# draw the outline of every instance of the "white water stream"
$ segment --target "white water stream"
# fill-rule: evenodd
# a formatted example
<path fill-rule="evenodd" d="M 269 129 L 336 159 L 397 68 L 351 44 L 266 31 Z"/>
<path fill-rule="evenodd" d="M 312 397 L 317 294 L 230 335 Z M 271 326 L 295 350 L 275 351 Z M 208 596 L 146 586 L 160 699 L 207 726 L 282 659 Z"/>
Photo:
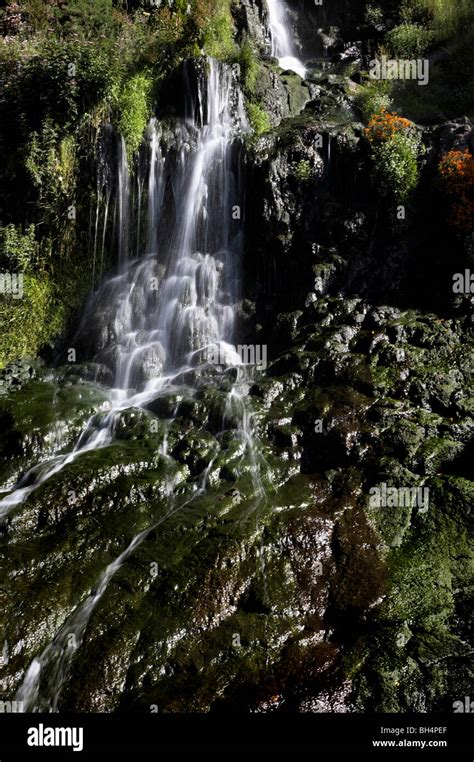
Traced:
<path fill-rule="evenodd" d="M 110 411 L 91 417 L 72 451 L 31 468 L 0 504 L 0 519 L 22 504 L 35 489 L 86 452 L 112 444 L 116 420 L 124 409 L 141 406 L 160 395 L 183 387 L 183 377 L 206 367 L 209 348 L 226 358 L 226 363 L 237 370 L 237 380 L 229 394 L 225 412 L 239 423 L 233 435 L 245 445 L 252 472 L 256 503 L 265 499 L 260 474 L 260 461 L 246 396 L 250 379 L 233 347 L 236 305 L 239 294 L 240 260 L 240 226 L 234 222 L 233 211 L 242 204 L 239 176 L 239 135 L 248 128 L 242 98 L 234 84 L 230 68 L 209 59 L 207 76 L 203 75 L 196 93 L 186 92 L 185 117 L 175 123 L 171 152 L 164 147 L 159 125 L 152 119 L 147 132 L 150 154 L 148 176 L 147 242 L 144 257 L 130 261 L 131 239 L 130 178 L 123 140 L 119 145 L 117 220 L 120 233 L 118 273 L 105 281 L 92 298 L 78 333 L 96 335 L 98 350 L 96 359 L 113 366 L 116 379 L 110 393 Z M 91 616 L 115 573 L 155 527 L 184 505 L 178 505 L 169 484 L 169 508 L 158 521 L 135 536 L 124 551 L 104 569 L 91 593 L 72 611 L 51 642 L 32 660 L 17 694 L 26 711 L 55 711 L 75 653 L 82 643 Z M 195 493 L 184 504 L 206 490 L 207 468 Z"/>
<path fill-rule="evenodd" d="M 304 79 L 306 75 L 306 70 L 304 65 L 298 57 L 296 53 L 296 47 L 293 41 L 291 27 L 288 16 L 288 11 L 283 0 L 267 0 L 271 41 L 271 55 L 278 59 L 280 67 L 285 70 L 293 71 Z"/>

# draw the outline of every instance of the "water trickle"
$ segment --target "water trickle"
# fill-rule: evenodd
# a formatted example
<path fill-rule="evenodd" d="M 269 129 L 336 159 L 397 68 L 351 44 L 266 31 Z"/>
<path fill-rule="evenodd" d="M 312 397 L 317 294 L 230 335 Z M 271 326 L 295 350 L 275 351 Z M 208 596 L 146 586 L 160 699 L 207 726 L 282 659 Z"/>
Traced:
<path fill-rule="evenodd" d="M 106 238 L 108 219 L 111 194 L 110 188 L 106 187 L 104 209 L 103 221 L 102 234 L 101 249 L 99 269 L 99 277 L 102 278 L 104 270 L 105 247 L 106 243 Z"/>
<path fill-rule="evenodd" d="M 118 257 L 119 265 L 123 266 L 129 257 L 130 250 L 130 178 L 126 146 L 123 137 L 120 137 L 118 141 L 118 191 L 117 195 L 118 217 Z"/>
<path fill-rule="evenodd" d="M 292 32 L 287 9 L 283 0 L 267 0 L 269 16 L 269 23 L 271 42 L 271 55 L 278 59 L 280 67 L 283 69 L 293 71 L 303 78 L 307 75 L 305 67 L 296 54 L 296 49 L 292 39 Z"/>
<path fill-rule="evenodd" d="M 241 133 L 248 129 L 242 95 L 234 85 L 232 69 L 209 59 L 191 88 L 191 72 L 184 66 L 186 100 L 183 118 L 176 122 L 167 140 L 155 119 L 151 120 L 145 137 L 149 150 L 147 189 L 147 214 L 145 255 L 130 261 L 130 180 L 124 141 L 120 140 L 117 203 L 119 270 L 92 294 L 77 335 L 90 339 L 92 357 L 114 369 L 114 387 L 110 391 L 110 412 L 92 416 L 78 439 L 74 450 L 31 469 L 0 504 L 4 516 L 24 500 L 38 487 L 86 451 L 106 447 L 114 441 L 114 429 L 121 410 L 142 406 L 163 393 L 185 389 L 191 371 L 205 384 L 210 348 L 236 370 L 236 380 L 228 395 L 224 413 L 223 428 L 229 424 L 236 440 L 242 444 L 250 464 L 254 493 L 248 512 L 252 513 L 266 499 L 261 476 L 262 459 L 253 431 L 253 421 L 246 398 L 252 375 L 232 347 L 239 290 L 241 231 L 231 215 L 233 207 L 242 203 L 240 176 Z M 27 711 L 56 711 L 75 651 L 81 646 L 91 615 L 115 573 L 156 526 L 206 490 L 214 457 L 201 474 L 198 489 L 181 505 L 173 495 L 173 483 L 169 485 L 169 506 L 163 517 L 133 538 L 126 549 L 104 569 L 91 593 L 72 612 L 54 638 L 32 662 L 17 693 Z M 161 452 L 168 458 L 166 433 Z M 108 207 L 106 202 L 103 245 Z"/>
<path fill-rule="evenodd" d="M 97 249 L 98 245 L 99 225 L 99 221 L 101 201 L 101 190 L 99 182 L 97 184 L 97 194 L 95 216 L 94 232 L 93 249 L 93 254 L 92 261 L 93 259 L 92 276 L 92 287 L 94 286 L 96 275 L 96 271 Z"/>

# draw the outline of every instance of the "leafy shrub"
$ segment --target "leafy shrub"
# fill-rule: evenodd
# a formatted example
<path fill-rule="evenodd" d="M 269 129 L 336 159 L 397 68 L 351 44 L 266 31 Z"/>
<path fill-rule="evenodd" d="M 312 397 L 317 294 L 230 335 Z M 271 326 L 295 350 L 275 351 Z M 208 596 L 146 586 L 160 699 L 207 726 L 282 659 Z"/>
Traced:
<path fill-rule="evenodd" d="M 271 126 L 269 115 L 260 104 L 249 101 L 246 105 L 248 117 L 254 133 L 258 136 L 270 130 Z"/>
<path fill-rule="evenodd" d="M 194 4 L 192 18 L 197 31 L 197 41 L 200 47 L 208 55 L 223 60 L 230 58 L 235 53 L 235 46 L 233 38 L 233 22 L 230 7 L 230 0 L 194 0 Z"/>
<path fill-rule="evenodd" d="M 396 27 L 388 32 L 385 39 L 388 49 L 393 56 L 397 58 L 413 59 L 422 56 L 433 40 L 433 35 L 431 31 L 420 25 L 409 23 L 405 23 Z"/>
<path fill-rule="evenodd" d="M 160 43 L 166 45 L 171 45 L 177 43 L 183 33 L 184 27 L 184 16 L 178 13 L 174 13 L 167 7 L 162 7 L 152 16 L 152 28 Z"/>
<path fill-rule="evenodd" d="M 1 11 L 2 33 L 6 35 L 14 35 L 20 33 L 24 30 L 24 20 L 21 11 L 21 5 L 17 2 L 10 2 L 5 9 Z"/>
<path fill-rule="evenodd" d="M 7 225 L 7 226 L 0 228 L 0 267 L 6 271 L 17 271 L 24 272 L 30 267 L 35 257 L 36 246 L 35 233 L 35 226 L 31 225 L 23 232 L 12 224 Z"/>
<path fill-rule="evenodd" d="M 397 199 L 402 201 L 407 198 L 417 185 L 419 175 L 417 162 L 419 147 L 419 142 L 413 136 L 397 134 L 390 139 L 377 145 L 373 148 L 373 159 L 375 166 L 376 175 L 383 191 L 387 195 L 392 195 Z"/>
<path fill-rule="evenodd" d="M 0 344 L 0 368 L 18 357 L 35 356 L 43 345 L 55 335 L 59 334 L 64 326 L 65 308 L 55 299 L 52 285 L 49 279 L 24 275 L 24 295 L 20 300 L 4 296 L 0 297 L 0 322 L 2 326 L 2 340 Z"/>
<path fill-rule="evenodd" d="M 38 209 L 41 213 L 43 223 L 47 222 L 51 226 L 61 227 L 64 221 L 67 208 L 74 195 L 76 160 L 76 147 L 75 140 L 71 135 L 61 138 L 59 128 L 48 119 L 41 131 L 32 133 L 25 159 L 25 166 L 35 190 Z"/>
<path fill-rule="evenodd" d="M 402 0 L 399 12 L 400 21 L 404 24 L 419 24 L 427 27 L 432 19 L 432 13 L 425 0 Z"/>
<path fill-rule="evenodd" d="M 365 85 L 361 85 L 357 92 L 355 99 L 356 105 L 362 114 L 364 121 L 368 122 L 373 114 L 377 113 L 383 110 L 388 110 L 392 105 L 392 100 L 390 95 L 391 91 L 391 83 L 387 80 L 376 80 Z"/>
<path fill-rule="evenodd" d="M 419 173 L 418 168 L 418 157 L 420 149 L 420 140 L 413 123 L 395 113 L 391 113 L 384 110 L 378 114 L 373 115 L 364 133 L 372 147 L 372 157 L 375 167 L 376 178 L 385 195 L 393 195 L 396 199 L 405 200 L 417 185 Z"/>
<path fill-rule="evenodd" d="M 14 114 L 14 121 L 26 137 L 33 131 L 39 132 L 48 118 L 66 131 L 71 127 L 76 127 L 81 116 L 109 96 L 113 85 L 122 77 L 123 66 L 117 49 L 108 42 L 98 45 L 85 41 L 62 41 L 53 37 L 39 44 L 13 45 L 3 43 L 0 47 L 0 76 L 5 81 L 3 107 Z M 11 63 L 10 51 L 15 55 L 15 65 Z"/>
<path fill-rule="evenodd" d="M 52 28 L 52 25 L 59 20 L 60 15 L 59 8 L 60 4 L 59 0 L 30 0 L 23 0 L 18 4 L 21 8 L 22 19 L 28 33 L 45 32 Z"/>
<path fill-rule="evenodd" d="M 128 155 L 132 156 L 140 146 L 150 112 L 150 98 L 152 83 L 149 77 L 143 72 L 135 75 L 129 79 L 118 93 L 115 111 L 116 115 L 115 119 L 118 130 L 124 138 Z"/>
<path fill-rule="evenodd" d="M 119 19 L 114 9 L 112 0 L 67 0 L 62 4 L 59 16 L 60 25 L 69 33 L 76 35 L 85 39 L 94 40 L 101 36 L 112 36 L 116 34 L 119 24 Z"/>
<path fill-rule="evenodd" d="M 438 169 L 442 187 L 449 201 L 451 208 L 449 216 L 449 221 L 458 231 L 467 233 L 472 230 L 474 218 L 474 160 L 467 149 L 465 151 L 453 150 L 447 153 L 440 162 Z"/>
<path fill-rule="evenodd" d="M 369 4 L 366 8 L 365 13 L 365 21 L 368 25 L 373 26 L 377 26 L 383 22 L 383 11 L 381 7 Z"/>

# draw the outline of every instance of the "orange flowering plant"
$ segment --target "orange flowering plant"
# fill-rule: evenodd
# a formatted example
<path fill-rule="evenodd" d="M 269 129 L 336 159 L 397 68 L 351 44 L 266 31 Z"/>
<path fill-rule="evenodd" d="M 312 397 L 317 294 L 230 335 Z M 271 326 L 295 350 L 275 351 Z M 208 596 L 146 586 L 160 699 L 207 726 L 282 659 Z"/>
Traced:
<path fill-rule="evenodd" d="M 375 174 L 382 190 L 386 195 L 390 195 L 401 201 L 407 198 L 418 183 L 418 155 L 420 151 L 420 141 L 415 125 L 408 120 L 383 108 L 378 112 L 373 114 L 365 131 L 365 135 L 372 148 L 372 157 L 375 167 Z"/>
<path fill-rule="evenodd" d="M 383 108 L 379 112 L 372 115 L 369 122 L 368 126 L 365 130 L 365 136 L 372 145 L 392 139 L 395 135 L 400 134 L 410 135 L 414 133 L 415 129 L 414 124 L 407 119 L 399 116 L 396 112 L 392 113 Z"/>
<path fill-rule="evenodd" d="M 474 217 L 474 160 L 467 148 L 462 151 L 458 150 L 452 150 L 445 154 L 439 164 L 439 173 L 444 190 L 451 201 L 451 211 L 448 219 L 454 227 L 462 233 L 468 232 L 472 229 Z"/>

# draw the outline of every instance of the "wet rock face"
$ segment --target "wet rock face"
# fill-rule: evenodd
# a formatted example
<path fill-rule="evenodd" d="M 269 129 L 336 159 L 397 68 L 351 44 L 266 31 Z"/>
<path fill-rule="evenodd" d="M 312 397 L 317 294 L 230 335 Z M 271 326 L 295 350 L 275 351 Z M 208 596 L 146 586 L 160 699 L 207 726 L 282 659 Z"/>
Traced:
<path fill-rule="evenodd" d="M 350 708 L 349 685 L 342 665 L 345 643 L 344 612 L 350 611 L 352 631 L 362 625 L 367 607 L 378 599 L 383 581 L 383 564 L 377 559 L 373 531 L 355 505 L 361 478 L 356 474 L 333 473 L 333 487 L 313 467 L 308 470 L 306 431 L 292 411 L 295 387 L 292 377 L 258 380 L 250 396 L 261 433 L 262 456 L 265 460 L 265 500 L 256 500 L 251 464 L 226 412 L 228 389 L 205 384 L 191 397 L 188 391 L 159 396 L 144 410 L 122 411 L 115 421 L 115 442 L 107 448 L 90 451 L 39 488 L 2 523 L 2 547 L 9 555 L 4 569 L 12 591 L 6 606 L 5 646 L 8 657 L 2 671 L 9 692 L 14 693 L 34 655 L 42 652 L 92 589 L 105 566 L 125 548 L 136 533 L 148 528 L 146 538 L 118 571 L 96 605 L 62 687 L 59 707 L 70 710 L 99 711 L 157 706 L 164 711 L 200 711 L 234 709 L 273 711 L 285 706 L 309 712 L 311 706 Z M 5 436 L 18 438 L 15 474 L 47 455 L 51 412 L 63 421 L 63 433 L 55 441 L 56 451 L 71 447 L 69 440 L 83 424 L 77 400 L 82 400 L 84 416 L 100 411 L 104 398 L 96 386 L 79 381 L 91 369 L 78 367 L 55 370 L 22 393 L 9 394 L 4 407 Z M 350 594 L 353 576 L 363 573 L 365 587 L 355 596 Z M 43 403 L 44 419 L 26 402 L 54 399 L 56 407 Z M 18 616 L 12 614 L 33 591 L 34 602 Z M 205 472 L 210 488 L 203 494 L 197 489 Z M 331 415 L 335 428 L 344 413 L 336 409 Z M 74 426 L 68 429 L 66 416 L 75 411 Z"/>
<path fill-rule="evenodd" d="M 358 27 L 362 25 L 365 7 L 363 0 L 333 0 L 319 4 L 311 0 L 287 0 L 286 3 L 292 24 L 292 31 L 302 59 L 330 60 L 344 49 L 345 43 L 351 43 L 360 38 Z M 240 36 L 246 35 L 252 39 L 262 53 L 268 53 L 270 46 L 268 27 L 268 15 L 265 0 L 240 0 L 232 7 L 237 29 Z"/>
<path fill-rule="evenodd" d="M 395 202 L 380 195 L 372 180 L 371 166 L 362 135 L 362 126 L 352 121 L 351 99 L 339 83 L 321 87 L 321 95 L 309 102 L 300 116 L 284 120 L 272 135 L 262 137 L 249 157 L 248 229 L 251 241 L 247 249 L 258 254 L 247 259 L 247 293 L 255 300 L 263 326 L 268 315 L 270 329 L 285 319 L 280 314 L 300 309 L 303 303 L 317 300 L 319 295 L 340 292 L 350 297 L 362 296 L 373 304 L 392 304 L 400 308 L 420 308 L 446 316 L 465 315 L 470 311 L 470 297 L 456 297 L 452 291 L 453 273 L 463 272 L 466 265 L 463 246 L 446 225 L 446 207 L 436 189 L 436 169 L 441 153 L 451 149 L 462 150 L 472 144 L 472 124 L 464 119 L 424 130 L 423 140 L 427 147 L 421 181 L 423 190 L 416 198 L 416 209 L 402 222 L 395 220 Z M 278 345 L 280 329 L 272 339 Z M 263 217 L 266 223 L 264 227 L 258 222 Z"/>
<path fill-rule="evenodd" d="M 268 21 L 268 12 L 265 0 L 238 0 L 238 2 L 233 4 L 232 9 L 238 35 L 242 38 L 247 36 L 255 43 L 261 53 L 265 53 L 268 49 L 269 39 L 267 31 Z"/>
<path fill-rule="evenodd" d="M 288 5 L 293 14 L 296 29 L 302 48 L 303 57 L 307 59 L 322 58 L 332 58 L 345 48 L 343 44 L 361 39 L 361 33 L 359 29 L 363 22 L 365 3 L 360 0 L 332 0 L 328 2 L 317 3 L 312 0 L 288 0 Z"/>
<path fill-rule="evenodd" d="M 460 659 L 465 668 L 468 662 L 462 624 L 472 574 L 468 571 L 470 518 L 465 508 L 472 496 L 473 486 L 467 460 L 472 452 L 474 421 L 470 401 L 472 336 L 467 319 L 441 319 L 387 307 L 374 307 L 362 301 L 321 295 L 294 320 L 291 345 L 269 368 L 267 377 L 256 384 L 252 393 L 266 403 L 268 417 L 285 415 L 285 431 L 293 433 L 301 449 L 301 470 L 308 474 L 324 474 L 323 482 L 342 512 L 331 540 L 333 573 L 324 621 L 334 625 L 332 640 L 343 639 L 350 622 L 359 621 L 353 643 L 345 649 L 345 668 L 352 679 L 347 705 L 362 711 L 424 711 L 451 707 L 452 697 L 468 689 L 468 680 L 458 665 Z M 385 488 L 412 490 L 410 500 L 379 505 L 370 495 Z M 279 426 L 267 429 L 282 453 L 289 448 Z M 427 502 L 415 499 L 421 488 L 426 491 Z"/>
<path fill-rule="evenodd" d="M 461 247 L 446 226 L 444 212 L 434 190 L 433 174 L 442 152 L 472 148 L 472 125 L 464 118 L 423 131 L 427 150 L 422 181 L 427 193 L 419 195 L 415 212 L 406 224 L 394 226 L 391 208 L 372 191 L 360 129 L 354 123 L 344 136 L 331 141 L 331 110 L 320 112 L 311 102 L 300 117 L 284 121 L 274 136 L 262 138 L 249 164 L 253 183 L 249 202 L 252 242 L 248 248 L 259 256 L 248 264 L 248 294 L 253 296 L 262 341 L 267 340 L 272 360 L 266 374 L 250 391 L 267 410 L 261 436 L 268 439 L 284 459 L 290 459 L 297 445 L 301 473 L 322 475 L 333 497 L 348 506 L 332 537 L 332 560 L 336 569 L 331 582 L 325 621 L 333 626 L 330 642 L 343 640 L 349 612 L 359 606 L 357 635 L 344 652 L 344 674 L 351 681 L 343 706 L 362 711 L 402 711 L 451 710 L 453 698 L 468 691 L 469 660 L 463 623 L 471 576 L 468 570 L 470 519 L 464 508 L 472 495 L 472 474 L 468 465 L 473 442 L 472 373 L 473 332 L 468 302 L 452 296 L 452 273 L 463 269 Z M 303 679 L 294 707 L 330 706 L 322 697 L 344 693 L 344 682 L 327 695 L 322 682 L 314 695 Z M 377 506 L 371 495 L 385 489 L 406 490 L 410 497 Z M 341 528 L 348 520 L 351 538 L 357 537 L 359 520 L 365 536 L 363 553 L 342 538 Z M 298 163 L 309 172 L 296 177 Z M 317 134 L 323 134 L 322 149 L 317 143 Z"/>
<path fill-rule="evenodd" d="M 278 126 L 282 120 L 300 114 L 306 105 L 316 94 L 317 88 L 309 82 L 302 81 L 298 75 L 289 71 L 282 73 L 274 60 L 261 62 L 254 92 L 254 96 L 265 110 L 269 117 L 272 127 Z"/>
<path fill-rule="evenodd" d="M 40 364 L 38 360 L 32 359 L 23 359 L 12 363 L 0 371 L 0 396 L 4 395 L 9 392 L 19 390 L 32 379 L 36 377 Z"/>
<path fill-rule="evenodd" d="M 441 125 L 433 130 L 434 145 L 439 155 L 443 154 L 450 150 L 464 151 L 468 150 L 474 152 L 474 135 L 471 122 L 467 117 L 457 119 L 453 120 Z"/>

